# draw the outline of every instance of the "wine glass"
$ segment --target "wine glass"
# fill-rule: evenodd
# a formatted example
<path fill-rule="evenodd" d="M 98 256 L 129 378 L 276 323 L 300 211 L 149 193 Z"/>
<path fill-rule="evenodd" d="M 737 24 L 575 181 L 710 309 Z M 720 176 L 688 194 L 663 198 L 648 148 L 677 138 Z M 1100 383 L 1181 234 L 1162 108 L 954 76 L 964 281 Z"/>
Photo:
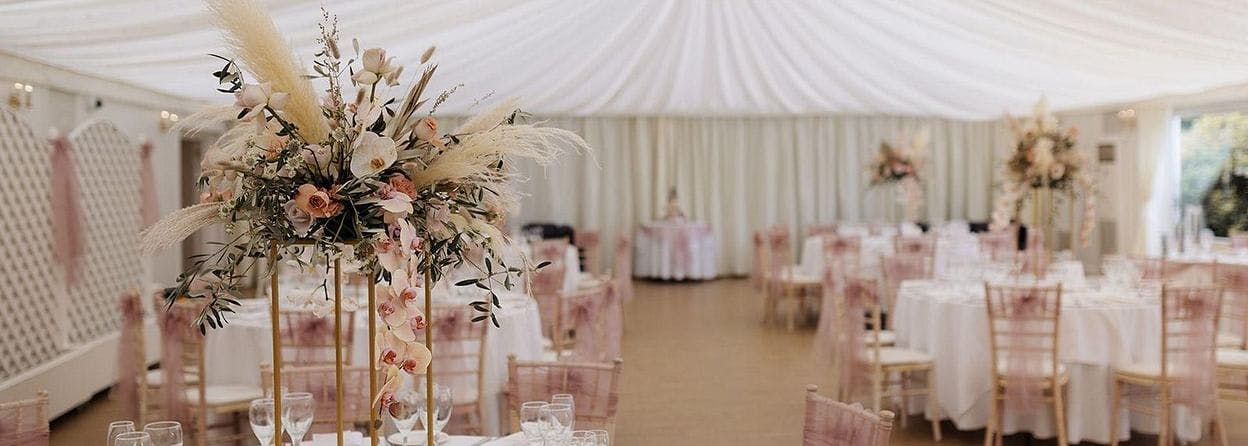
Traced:
<path fill-rule="evenodd" d="M 393 400 L 386 409 L 401 437 L 406 442 L 408 435 L 413 429 L 419 416 L 417 407 L 424 408 L 424 400 L 417 397 L 417 393 L 409 389 L 404 389 L 396 392 Z"/>
<path fill-rule="evenodd" d="M 544 419 L 545 415 L 545 408 L 549 403 L 542 401 L 532 401 L 522 403 L 520 411 L 520 421 L 521 429 L 527 442 L 532 445 L 534 444 L 538 445 L 542 444 L 545 438 L 547 421 Z"/>
<path fill-rule="evenodd" d="M 146 432 L 140 432 L 132 431 L 119 434 L 115 439 L 113 445 L 116 446 L 154 446 L 150 435 Z"/>
<path fill-rule="evenodd" d="M 162 421 L 145 424 L 144 429 L 150 436 L 154 446 L 182 446 L 183 442 L 183 438 L 182 428 L 179 422 L 173 421 Z"/>
<path fill-rule="evenodd" d="M 107 438 L 106 446 L 114 446 L 114 439 L 121 434 L 129 432 L 134 432 L 135 425 L 133 421 L 114 421 L 109 424 Z"/>
<path fill-rule="evenodd" d="M 553 440 L 558 444 L 565 443 L 570 440 L 571 433 L 573 429 L 575 418 L 571 406 L 564 404 L 557 404 L 551 403 L 544 407 L 545 418 L 548 423 L 547 438 Z"/>
<path fill-rule="evenodd" d="M 440 433 L 445 426 L 449 421 L 453 407 L 453 402 L 452 393 L 449 387 L 434 383 L 433 387 L 434 403 L 433 429 L 436 434 Z M 425 387 L 422 386 L 417 392 L 416 398 L 421 402 L 417 405 L 417 417 L 426 430 L 430 428 L 428 421 L 429 419 L 427 412 Z"/>
<path fill-rule="evenodd" d="M 296 392 L 282 397 L 283 415 L 282 413 L 283 427 L 291 438 L 292 446 L 300 446 L 306 433 L 310 428 L 314 418 L 314 405 L 312 394 L 305 392 Z"/>
<path fill-rule="evenodd" d="M 572 408 L 573 415 L 575 413 L 575 408 L 574 399 L 573 395 L 569 394 L 556 394 L 551 397 L 550 403 L 555 404 L 565 404 Z"/>
<path fill-rule="evenodd" d="M 276 420 L 274 400 L 271 398 L 263 398 L 251 401 L 249 412 L 249 420 L 253 433 L 258 439 L 260 446 L 271 446 L 273 440 Z"/>

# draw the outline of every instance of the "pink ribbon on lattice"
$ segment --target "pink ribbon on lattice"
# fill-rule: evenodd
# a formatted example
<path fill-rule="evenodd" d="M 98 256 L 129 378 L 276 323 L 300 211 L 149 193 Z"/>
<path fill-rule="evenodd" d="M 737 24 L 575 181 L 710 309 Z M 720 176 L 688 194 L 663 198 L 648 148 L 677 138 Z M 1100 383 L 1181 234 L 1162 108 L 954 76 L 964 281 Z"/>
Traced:
<path fill-rule="evenodd" d="M 77 283 L 81 265 L 81 258 L 85 250 L 83 235 L 83 217 L 74 159 L 69 141 L 64 136 L 55 136 L 50 140 L 53 147 L 51 158 L 51 199 L 53 210 L 53 250 L 55 259 L 64 269 L 66 283 L 72 286 Z"/>
<path fill-rule="evenodd" d="M 148 227 L 158 221 L 160 216 L 158 198 L 158 193 L 154 176 L 154 169 L 152 159 L 152 153 L 154 149 L 154 144 L 150 141 L 144 141 L 140 147 L 140 172 L 141 207 L 142 223 L 144 227 Z"/>

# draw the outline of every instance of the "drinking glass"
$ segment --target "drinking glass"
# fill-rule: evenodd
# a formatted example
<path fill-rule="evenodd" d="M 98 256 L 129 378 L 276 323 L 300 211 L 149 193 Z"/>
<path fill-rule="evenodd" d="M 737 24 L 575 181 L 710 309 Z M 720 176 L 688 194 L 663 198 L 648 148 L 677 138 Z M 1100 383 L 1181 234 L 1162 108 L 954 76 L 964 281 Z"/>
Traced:
<path fill-rule="evenodd" d="M 571 446 L 595 446 L 595 438 L 590 431 L 580 430 L 571 432 L 571 440 L 568 444 Z"/>
<path fill-rule="evenodd" d="M 401 437 L 406 441 L 408 435 L 413 429 L 419 417 L 417 410 L 424 407 L 424 400 L 417 397 L 417 393 L 409 389 L 404 389 L 395 393 L 394 399 L 386 409 Z"/>
<path fill-rule="evenodd" d="M 574 399 L 573 395 L 569 394 L 556 394 L 551 397 L 550 403 L 555 404 L 566 404 L 571 407 L 574 414 L 575 414 L 575 408 Z"/>
<path fill-rule="evenodd" d="M 114 446 L 154 446 L 150 434 L 143 432 L 133 432 L 120 433 L 114 440 Z"/>
<path fill-rule="evenodd" d="M 522 403 L 520 411 L 520 421 L 521 429 L 527 442 L 531 445 L 540 445 L 545 441 L 547 421 L 545 419 L 545 408 L 550 404 L 544 401 L 531 401 Z"/>
<path fill-rule="evenodd" d="M 590 433 L 594 436 L 595 442 L 595 446 L 610 446 L 610 435 L 608 431 L 599 429 L 600 430 L 591 430 Z"/>
<path fill-rule="evenodd" d="M 114 439 L 121 434 L 129 432 L 134 432 L 134 428 L 135 426 L 133 421 L 117 421 L 109 423 L 106 446 L 114 446 Z"/>
<path fill-rule="evenodd" d="M 310 428 L 314 418 L 314 402 L 311 394 L 306 392 L 296 392 L 282 397 L 283 415 L 283 427 L 291 438 L 292 446 L 300 446 L 306 433 Z"/>
<path fill-rule="evenodd" d="M 182 428 L 179 422 L 173 421 L 162 421 L 145 424 L 144 431 L 148 433 L 152 440 L 153 446 L 182 446 L 183 442 L 183 435 Z"/>
<path fill-rule="evenodd" d="M 433 387 L 434 403 L 433 429 L 435 434 L 440 433 L 445 426 L 449 421 L 453 407 L 452 393 L 449 387 L 434 383 Z M 420 402 L 417 406 L 418 419 L 426 429 L 429 429 L 427 409 L 425 402 L 426 400 L 425 388 L 423 384 L 416 393 L 416 397 Z"/>
<path fill-rule="evenodd" d="M 253 434 L 257 437 L 260 446 L 271 446 L 273 440 L 276 420 L 274 400 L 270 398 L 263 398 L 251 401 L 249 412 L 249 419 Z"/>
<path fill-rule="evenodd" d="M 548 426 L 546 438 L 555 441 L 557 445 L 570 441 L 575 419 L 571 406 L 564 404 L 557 404 L 551 403 L 544 407 L 545 418 L 548 422 Z"/>

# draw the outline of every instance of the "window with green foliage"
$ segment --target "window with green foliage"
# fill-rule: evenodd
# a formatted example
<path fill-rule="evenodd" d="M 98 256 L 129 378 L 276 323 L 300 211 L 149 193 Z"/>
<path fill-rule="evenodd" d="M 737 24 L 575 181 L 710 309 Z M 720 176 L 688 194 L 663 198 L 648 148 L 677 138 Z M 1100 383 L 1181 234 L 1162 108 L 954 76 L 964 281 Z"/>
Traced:
<path fill-rule="evenodd" d="M 1231 112 L 1227 113 L 1208 113 L 1186 118 L 1181 121 L 1181 205 L 1202 205 L 1208 226 L 1219 236 L 1224 236 L 1233 230 L 1248 230 L 1248 113 Z"/>

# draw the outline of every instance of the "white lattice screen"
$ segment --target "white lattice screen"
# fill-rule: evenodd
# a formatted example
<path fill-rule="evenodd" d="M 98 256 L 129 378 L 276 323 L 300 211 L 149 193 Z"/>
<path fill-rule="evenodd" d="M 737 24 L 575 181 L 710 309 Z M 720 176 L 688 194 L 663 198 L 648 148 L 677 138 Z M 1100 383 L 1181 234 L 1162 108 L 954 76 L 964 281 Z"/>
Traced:
<path fill-rule="evenodd" d="M 142 268 L 137 250 L 139 231 L 141 227 L 139 164 L 139 149 L 114 125 L 106 121 L 90 121 L 71 133 L 70 138 L 77 168 L 84 223 L 85 253 L 82 260 L 82 276 L 70 291 L 69 319 L 70 323 L 69 339 L 71 343 L 80 343 L 114 331 L 118 328 L 117 298 L 125 292 L 136 288 L 140 283 Z"/>
<path fill-rule="evenodd" d="M 38 137 L 24 121 L 9 109 L 0 106 L 0 282 L 0 360 L 0 382 L 55 358 L 61 352 L 56 343 L 60 336 L 55 314 L 58 288 L 53 287 L 56 268 L 51 255 L 50 148 L 43 137 Z"/>

